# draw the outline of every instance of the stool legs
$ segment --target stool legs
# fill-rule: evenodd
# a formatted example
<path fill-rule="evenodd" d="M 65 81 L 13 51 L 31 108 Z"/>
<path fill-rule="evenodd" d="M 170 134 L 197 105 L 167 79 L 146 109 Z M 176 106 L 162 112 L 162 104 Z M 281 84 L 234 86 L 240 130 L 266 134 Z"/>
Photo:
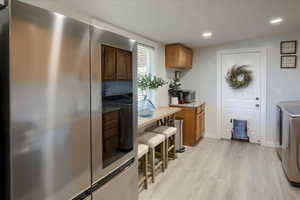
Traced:
<path fill-rule="evenodd" d="M 155 181 L 155 170 L 159 167 L 161 167 L 163 173 L 165 170 L 165 156 L 166 158 L 165 149 L 165 142 L 163 142 L 158 146 L 159 148 L 159 152 L 156 153 L 156 149 L 154 148 L 150 148 L 149 155 L 150 153 L 150 160 L 149 158 L 150 163 L 152 183 L 156 182 Z M 156 155 L 158 155 L 160 159 L 160 162 L 157 164 L 155 163 Z"/>
<path fill-rule="evenodd" d="M 174 161 L 177 157 L 176 154 L 175 139 L 175 135 L 172 136 L 166 139 L 165 154 L 166 155 L 165 160 L 165 164 L 166 168 L 168 168 L 168 164 L 169 158 L 173 159 Z"/>
<path fill-rule="evenodd" d="M 162 167 L 162 172 L 164 172 L 166 168 L 165 161 L 166 156 L 165 151 L 165 143 L 164 141 L 161 145 L 160 152 L 161 150 L 160 154 L 161 153 Z"/>
<path fill-rule="evenodd" d="M 172 155 L 172 159 L 175 160 L 177 158 L 176 151 L 175 140 L 175 136 L 174 134 L 171 138 L 172 142 L 172 152 L 171 150 Z"/>
<path fill-rule="evenodd" d="M 141 169 L 141 173 L 143 174 L 142 178 L 140 178 L 139 183 L 139 187 L 143 182 L 143 187 L 146 189 L 148 189 L 148 153 L 147 153 L 144 155 L 140 158 L 139 157 L 139 161 Z"/>
<path fill-rule="evenodd" d="M 169 152 L 169 138 L 166 138 L 165 154 L 165 167 L 168 168 L 169 155 L 168 150 Z"/>
<path fill-rule="evenodd" d="M 144 159 L 144 163 L 143 161 L 144 166 L 143 166 L 145 178 L 144 183 L 145 189 L 148 189 L 148 154 L 145 154 Z"/>
<path fill-rule="evenodd" d="M 150 165 L 151 169 L 152 183 L 156 182 L 155 181 L 155 148 L 150 148 Z"/>

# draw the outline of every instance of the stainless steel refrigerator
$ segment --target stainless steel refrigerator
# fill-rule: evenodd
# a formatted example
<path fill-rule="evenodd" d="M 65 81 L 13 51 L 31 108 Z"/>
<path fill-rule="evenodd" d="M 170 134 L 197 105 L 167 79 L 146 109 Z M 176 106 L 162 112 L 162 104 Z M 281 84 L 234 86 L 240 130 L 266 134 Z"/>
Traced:
<path fill-rule="evenodd" d="M 1 167 L 1 199 L 10 200 L 67 200 L 71 199 L 118 200 L 137 200 L 137 192 L 136 133 L 137 122 L 136 111 L 136 45 L 135 41 L 61 15 L 14 0 L 7 2 L 0 2 L 0 39 L 1 135 L 1 153 L 4 162 Z M 111 80 L 104 77 L 107 72 L 111 74 Z M 120 76 L 126 72 L 126 78 Z M 107 51 L 109 46 L 111 51 Z"/>
<path fill-rule="evenodd" d="M 278 104 L 277 109 L 278 128 L 278 132 L 277 136 L 279 145 L 277 151 L 282 163 L 283 169 L 288 179 L 292 185 L 296 186 L 300 186 L 300 127 L 300 101 L 292 101 L 290 102 L 282 102 Z"/>

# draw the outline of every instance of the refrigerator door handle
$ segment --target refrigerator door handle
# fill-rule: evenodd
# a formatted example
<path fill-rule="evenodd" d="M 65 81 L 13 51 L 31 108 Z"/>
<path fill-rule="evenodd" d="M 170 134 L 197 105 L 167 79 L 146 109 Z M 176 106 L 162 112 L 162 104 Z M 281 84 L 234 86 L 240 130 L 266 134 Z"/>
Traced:
<path fill-rule="evenodd" d="M 102 82 L 101 65 L 101 46 L 97 40 L 93 33 L 94 29 L 90 26 L 90 45 L 91 51 L 90 49 L 91 57 L 90 76 L 91 98 L 91 121 L 92 133 L 91 131 L 92 139 L 92 168 L 93 173 L 97 173 L 99 169 L 103 169 L 102 156 L 103 158 L 102 143 L 102 87 L 101 80 Z M 95 174 L 93 174 L 93 179 L 96 179 L 100 177 L 94 177 Z"/>
<path fill-rule="evenodd" d="M 297 133 L 296 146 L 296 156 L 297 166 L 298 172 L 300 172 L 299 159 L 299 149 L 300 151 L 299 146 L 299 136 Z"/>
<path fill-rule="evenodd" d="M 282 146 L 282 136 L 283 138 L 282 134 L 283 136 L 282 131 L 283 131 L 282 128 L 282 113 L 280 108 L 278 112 L 280 113 L 278 113 L 279 115 L 279 144 L 281 148 Z"/>
<path fill-rule="evenodd" d="M 290 147 L 291 137 L 291 121 L 293 120 L 289 119 L 288 132 L 288 140 L 287 147 Z"/>

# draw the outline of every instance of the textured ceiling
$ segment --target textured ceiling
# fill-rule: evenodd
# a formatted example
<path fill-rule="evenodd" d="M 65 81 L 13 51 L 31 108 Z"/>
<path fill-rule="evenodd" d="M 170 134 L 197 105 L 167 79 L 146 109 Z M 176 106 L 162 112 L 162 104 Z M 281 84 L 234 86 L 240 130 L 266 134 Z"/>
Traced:
<path fill-rule="evenodd" d="M 300 29 L 300 0 L 83 0 L 55 0 L 69 8 L 76 10 L 88 15 L 146 37 L 155 41 L 166 43 L 180 42 L 195 48 L 251 38 L 293 31 Z M 269 25 L 269 20 L 275 17 L 281 17 L 285 20 L 282 24 L 275 26 Z M 212 31 L 214 35 L 211 39 L 206 40 L 201 37 L 202 33 L 207 30 Z"/>

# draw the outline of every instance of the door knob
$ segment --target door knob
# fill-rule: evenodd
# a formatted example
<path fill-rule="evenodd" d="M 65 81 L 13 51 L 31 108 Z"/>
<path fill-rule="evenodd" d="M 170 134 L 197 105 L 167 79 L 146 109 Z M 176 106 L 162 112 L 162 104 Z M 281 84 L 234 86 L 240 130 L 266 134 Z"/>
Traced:
<path fill-rule="evenodd" d="M 256 100 L 259 100 L 259 97 L 256 97 Z"/>
<path fill-rule="evenodd" d="M 259 107 L 260 107 L 260 104 L 257 104 L 254 106 Z"/>

